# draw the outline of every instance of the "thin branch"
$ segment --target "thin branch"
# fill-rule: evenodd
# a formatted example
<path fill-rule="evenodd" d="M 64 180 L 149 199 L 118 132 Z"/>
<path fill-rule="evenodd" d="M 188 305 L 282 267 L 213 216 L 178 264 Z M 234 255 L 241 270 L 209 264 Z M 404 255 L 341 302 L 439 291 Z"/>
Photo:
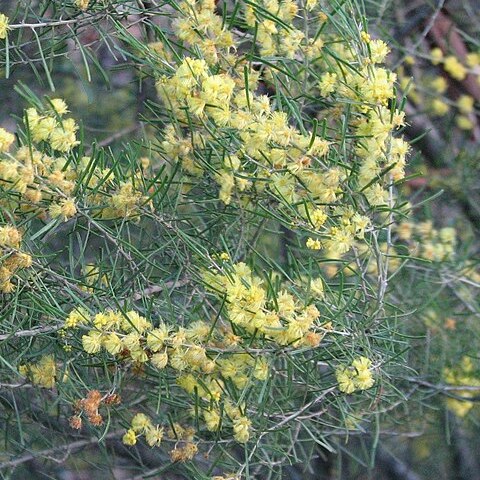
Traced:
<path fill-rule="evenodd" d="M 33 337 L 41 334 L 55 332 L 59 330 L 63 325 L 59 323 L 52 326 L 47 326 L 39 327 L 28 330 L 23 330 L 5 334 L 0 335 L 0 341 L 1 341 L 17 337 Z"/>
<path fill-rule="evenodd" d="M 18 466 L 22 464 L 38 458 L 50 456 L 57 454 L 63 451 L 67 451 L 67 456 L 61 461 L 65 461 L 68 456 L 73 452 L 88 446 L 98 444 L 99 439 L 95 437 L 87 439 L 75 441 L 66 445 L 62 445 L 36 452 L 32 452 L 15 459 L 0 463 L 0 469 L 4 469 Z M 115 431 L 108 434 L 104 437 L 106 440 L 120 437 L 124 433 L 124 429 Z"/>

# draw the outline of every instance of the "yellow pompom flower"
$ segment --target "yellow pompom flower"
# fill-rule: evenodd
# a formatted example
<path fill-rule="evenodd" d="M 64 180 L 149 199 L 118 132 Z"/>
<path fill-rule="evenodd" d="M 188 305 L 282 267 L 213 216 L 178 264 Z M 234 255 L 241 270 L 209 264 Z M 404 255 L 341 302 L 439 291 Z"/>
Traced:
<path fill-rule="evenodd" d="M 451 55 L 445 58 L 444 65 L 445 70 L 450 76 L 456 80 L 461 81 L 465 79 L 467 75 L 467 70 L 464 65 L 462 65 L 456 57 Z"/>
<path fill-rule="evenodd" d="M 130 446 L 132 446 L 136 444 L 137 440 L 135 431 L 133 429 L 129 429 L 123 436 L 122 441 L 125 445 Z"/>
<path fill-rule="evenodd" d="M 0 14 L 0 39 L 4 39 L 8 36 L 7 35 L 9 28 L 9 18 L 4 14 Z"/>
<path fill-rule="evenodd" d="M 204 410 L 203 414 L 207 429 L 210 431 L 216 431 L 218 428 L 220 424 L 221 419 L 220 415 L 217 410 L 211 409 L 209 410 Z"/>
<path fill-rule="evenodd" d="M 51 105 L 56 113 L 61 116 L 69 112 L 68 107 L 66 103 L 63 99 L 57 98 L 55 98 L 50 101 Z"/>
<path fill-rule="evenodd" d="M 156 427 L 151 426 L 146 429 L 145 436 L 145 440 L 147 444 L 151 447 L 158 446 L 156 447 L 160 446 L 164 433 L 164 429 L 158 425 L 154 426 Z"/>
<path fill-rule="evenodd" d="M 29 122 L 30 130 L 31 128 L 32 137 L 35 142 L 39 142 L 48 140 L 53 132 L 57 126 L 57 120 L 52 117 L 39 117 L 38 121 L 34 121 L 31 125 Z"/>
<path fill-rule="evenodd" d="M 75 328 L 79 325 L 87 322 L 90 320 L 90 316 L 87 311 L 81 308 L 76 309 L 72 310 L 66 319 L 64 324 L 64 328 Z"/>
<path fill-rule="evenodd" d="M 437 47 L 433 49 L 430 52 L 431 61 L 433 65 L 438 65 L 443 59 L 443 51 L 439 48 Z"/>
<path fill-rule="evenodd" d="M 192 394 L 195 390 L 195 388 L 199 386 L 197 381 L 196 380 L 193 375 L 189 374 L 185 375 L 183 375 L 177 378 L 177 384 L 182 388 L 188 393 Z"/>
<path fill-rule="evenodd" d="M 0 227 L 0 246 L 8 247 L 13 248 L 19 248 L 22 238 L 22 236 L 18 229 L 9 225 Z"/>
<path fill-rule="evenodd" d="M 121 352 L 123 348 L 123 345 L 121 340 L 117 334 L 113 332 L 112 332 L 106 336 L 103 341 L 103 345 L 106 350 L 112 355 L 115 355 Z"/>
<path fill-rule="evenodd" d="M 355 390 L 355 384 L 353 379 L 354 375 L 354 372 L 344 367 L 340 367 L 342 368 L 337 369 L 335 373 L 338 384 L 339 391 L 349 394 L 353 393 Z"/>
<path fill-rule="evenodd" d="M 352 362 L 352 366 L 356 371 L 356 375 L 354 379 L 355 385 L 357 389 L 364 390 L 370 388 L 374 385 L 374 380 L 371 371 L 371 360 L 365 357 L 360 357 Z"/>
<path fill-rule="evenodd" d="M 259 358 L 261 359 L 258 359 L 255 365 L 253 375 L 257 380 L 263 381 L 267 380 L 269 371 L 269 367 L 268 363 L 265 359 Z"/>
<path fill-rule="evenodd" d="M 38 363 L 30 365 L 28 368 L 29 374 L 33 383 L 42 387 L 47 388 L 52 388 L 55 386 L 56 366 L 55 361 L 53 355 L 48 355 L 42 357 Z"/>
<path fill-rule="evenodd" d="M 152 330 L 148 333 L 146 341 L 147 343 L 147 347 L 153 352 L 158 352 L 164 345 L 165 340 L 168 338 L 168 328 L 163 324 L 160 326 Z"/>
<path fill-rule="evenodd" d="M 94 331 L 90 331 L 88 335 L 82 335 L 82 344 L 85 351 L 90 354 L 98 353 L 100 351 L 102 344 L 102 333 Z"/>
<path fill-rule="evenodd" d="M 131 332 L 123 338 L 122 342 L 124 347 L 131 351 L 134 351 L 140 349 L 141 347 L 140 345 L 141 335 L 136 332 Z"/>
<path fill-rule="evenodd" d="M 73 119 L 67 119 L 62 122 L 62 125 L 53 129 L 50 133 L 49 140 L 50 144 L 53 149 L 64 153 L 68 152 L 73 148 L 80 143 L 76 138 L 76 132 L 78 129 L 78 127 Z"/>
<path fill-rule="evenodd" d="M 333 73 L 329 73 L 327 72 L 322 75 L 319 83 L 320 93 L 322 97 L 326 97 L 334 92 L 337 81 L 337 74 Z"/>
<path fill-rule="evenodd" d="M 247 417 L 241 416 L 233 421 L 233 425 L 234 437 L 237 441 L 241 443 L 245 443 L 249 440 L 250 436 L 250 432 L 251 422 Z"/>
<path fill-rule="evenodd" d="M 151 364 L 156 368 L 159 369 L 164 369 L 168 362 L 168 355 L 165 351 L 164 353 L 154 353 L 150 359 Z"/>
<path fill-rule="evenodd" d="M 469 95 L 461 95 L 457 101 L 457 105 L 460 112 L 464 114 L 468 114 L 473 112 L 474 104 L 474 98 Z"/>
<path fill-rule="evenodd" d="M 322 247 L 320 240 L 311 238 L 308 238 L 306 243 L 306 247 L 313 250 L 320 250 Z"/>
<path fill-rule="evenodd" d="M 148 429 L 152 427 L 152 425 L 151 421 L 148 416 L 142 413 L 137 413 L 133 418 L 131 422 L 131 428 L 134 432 L 139 433 L 143 433 Z"/>
<path fill-rule="evenodd" d="M 53 218 L 59 218 L 63 221 L 66 221 L 74 216 L 77 212 L 74 200 L 72 199 L 64 199 L 59 202 L 61 203 L 52 204 L 49 209 L 50 216 Z"/>
<path fill-rule="evenodd" d="M 122 328 L 127 332 L 134 330 L 135 332 L 142 333 L 151 328 L 152 326 L 150 322 L 133 310 L 126 313 L 126 317 L 122 323 Z"/>
<path fill-rule="evenodd" d="M 11 133 L 2 128 L 0 128 L 0 153 L 3 153 L 8 151 L 13 143 L 15 139 L 15 136 Z"/>
<path fill-rule="evenodd" d="M 371 388 L 375 382 L 371 370 L 371 360 L 365 357 L 360 357 L 352 361 L 351 365 L 347 367 L 339 367 L 335 372 L 339 390 L 345 393 L 350 394 L 358 390 L 365 390 Z"/>
<path fill-rule="evenodd" d="M 375 64 L 384 62 L 385 58 L 390 51 L 386 43 L 381 40 L 377 40 L 370 41 L 370 55 L 371 61 Z M 408 56 L 406 59 L 407 60 Z"/>

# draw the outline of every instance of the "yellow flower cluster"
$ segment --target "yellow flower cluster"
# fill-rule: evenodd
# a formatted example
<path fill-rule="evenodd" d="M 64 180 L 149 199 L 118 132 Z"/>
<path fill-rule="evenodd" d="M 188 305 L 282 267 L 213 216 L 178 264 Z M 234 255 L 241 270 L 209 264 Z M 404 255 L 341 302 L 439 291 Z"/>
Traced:
<path fill-rule="evenodd" d="M 444 368 L 444 379 L 449 385 L 456 386 L 461 386 L 480 387 L 480 379 L 475 371 L 473 363 L 470 357 L 464 356 L 456 367 L 448 368 Z M 479 391 L 469 390 L 463 390 L 459 389 L 452 392 L 458 396 L 465 397 L 465 400 L 456 398 L 448 397 L 446 401 L 448 408 L 456 415 L 460 417 L 466 416 L 474 406 L 474 402 L 468 400 L 469 397 L 473 397 L 477 395 Z"/>
<path fill-rule="evenodd" d="M 179 424 L 175 423 L 168 429 L 158 424 L 154 425 L 149 417 L 142 413 L 138 413 L 132 418 L 130 427 L 124 434 L 122 440 L 125 445 L 130 446 L 135 445 L 139 437 L 144 436 L 146 443 L 151 447 L 159 447 L 165 436 L 171 440 L 175 440 L 175 447 L 170 452 L 170 456 L 173 462 L 184 462 L 192 459 L 198 451 L 198 448 L 194 441 L 195 430 L 191 427 L 183 427 Z"/>
<path fill-rule="evenodd" d="M 255 2 L 249 2 L 245 7 L 245 19 L 248 26 L 257 31 L 257 38 L 259 50 L 262 57 L 273 57 L 277 56 L 289 59 L 293 59 L 296 55 L 300 54 L 300 48 L 305 40 L 305 33 L 295 27 L 294 22 L 299 10 L 298 3 L 294 0 L 260 0 Z M 312 11 L 315 6 L 314 2 L 310 1 L 307 8 Z M 316 51 L 318 52 L 324 44 L 318 41 Z M 275 22 L 273 18 L 281 20 Z"/>
<path fill-rule="evenodd" d="M 10 293 L 15 289 L 15 285 L 12 281 L 18 274 L 22 270 L 31 267 L 32 263 L 32 259 L 30 255 L 21 251 L 20 249 L 22 238 L 22 234 L 16 227 L 7 224 L 0 227 L 0 293 Z"/>
<path fill-rule="evenodd" d="M 92 215 L 110 219 L 138 217 L 142 207 L 148 203 L 145 187 L 144 162 L 134 170 L 125 174 L 126 180 L 116 178 L 110 169 L 92 165 L 92 158 L 84 157 L 77 161 L 69 155 L 71 149 L 79 143 L 75 133 L 78 128 L 74 120 L 62 118 L 69 111 L 67 106 L 62 99 L 51 99 L 41 112 L 34 108 L 29 108 L 25 114 L 25 123 L 27 127 L 27 145 L 19 147 L 15 153 L 8 153 L 16 137 L 0 128 L 0 189 L 10 194 L 8 199 L 2 200 L 9 209 L 29 213 L 33 212 L 44 219 L 48 217 L 65 221 L 75 216 L 78 211 L 78 202 L 72 195 L 81 188 L 86 196 L 82 199 L 85 208 L 91 209 Z"/>
<path fill-rule="evenodd" d="M 216 64 L 220 56 L 228 55 L 228 51 L 234 44 L 231 32 L 225 28 L 224 23 L 221 17 L 215 13 L 216 4 L 214 0 L 206 0 L 196 1 L 185 0 L 178 2 L 179 15 L 173 23 L 173 28 L 178 38 L 188 46 L 194 46 L 200 50 L 204 59 L 211 64 Z"/>
<path fill-rule="evenodd" d="M 390 49 L 383 41 L 370 39 L 357 51 L 345 42 L 328 35 L 335 57 L 342 58 L 342 62 L 332 62 L 321 48 L 312 56 L 312 39 L 302 37 L 293 25 L 300 6 L 294 1 L 258 0 L 245 6 L 245 22 L 254 32 L 262 56 L 279 55 L 300 60 L 308 57 L 312 72 L 319 72 L 319 87 L 322 97 L 333 96 L 338 106 L 348 106 L 351 135 L 352 165 L 340 165 L 329 157 L 335 155 L 335 141 L 298 125 L 298 119 L 261 92 L 266 82 L 273 81 L 277 72 L 266 67 L 260 72 L 230 47 L 240 45 L 243 40 L 234 32 L 228 32 L 229 43 L 222 43 L 223 54 L 211 58 L 200 49 L 200 55 L 180 58 L 169 54 L 166 47 L 152 44 L 150 50 L 166 52 L 158 63 L 171 67 L 157 80 L 157 91 L 165 107 L 171 112 L 172 122 L 164 128 L 162 147 L 167 161 L 180 163 L 187 174 L 193 177 L 210 176 L 219 186 L 218 198 L 226 205 L 246 206 L 263 197 L 276 200 L 278 209 L 285 208 L 289 226 L 308 232 L 307 247 L 338 258 L 350 251 L 355 239 L 361 240 L 370 223 L 355 201 L 353 214 L 339 218 L 334 204 L 352 202 L 346 194 L 352 188 L 363 195 L 371 207 L 393 205 L 395 199 L 388 185 L 403 178 L 409 146 L 402 138 L 394 138 L 395 131 L 404 125 L 404 114 L 389 105 L 394 104 L 396 74 L 378 65 L 383 62 Z M 189 1 L 172 25 L 178 37 L 192 45 L 214 37 L 223 38 L 228 34 L 215 11 L 213 2 Z M 315 8 L 315 1 L 306 10 Z"/>
<path fill-rule="evenodd" d="M 80 143 L 76 137 L 76 132 L 79 128 L 73 118 L 64 119 L 63 116 L 68 112 L 68 108 L 65 102 L 61 99 L 56 98 L 50 101 L 49 109 L 39 113 L 35 108 L 29 108 L 26 112 L 26 123 L 32 138 L 33 142 L 47 142 L 53 150 L 63 153 L 67 153 Z"/>
<path fill-rule="evenodd" d="M 132 418 L 131 427 L 123 436 L 123 443 L 130 446 L 135 445 L 137 441 L 138 436 L 144 435 L 146 443 L 151 447 L 160 446 L 164 435 L 164 428 L 159 425 L 153 425 L 149 417 L 142 413 L 138 413 Z"/>
<path fill-rule="evenodd" d="M 138 177 L 136 182 L 132 180 L 121 182 L 119 186 L 110 194 L 110 198 L 108 198 L 106 207 L 102 209 L 102 218 L 128 218 L 137 217 L 140 213 L 141 207 L 147 204 L 148 200 L 148 196 L 144 194 L 142 190 L 136 185 L 142 181 Z M 95 205 L 96 198 L 92 200 L 92 204 Z"/>
<path fill-rule="evenodd" d="M 44 388 L 52 388 L 55 386 L 56 372 L 56 364 L 53 355 L 45 355 L 36 363 L 22 365 L 18 368 L 20 374 L 29 378 L 33 384 L 37 385 Z"/>
<path fill-rule="evenodd" d="M 177 120 L 204 122 L 209 120 L 215 123 L 215 128 L 234 129 L 238 131 L 237 143 L 241 141 L 241 146 L 225 156 L 219 171 L 214 178 L 220 186 L 219 198 L 226 204 L 230 204 L 233 195 L 246 191 L 260 174 L 270 178 L 270 190 L 287 202 L 291 203 L 314 196 L 318 203 L 336 200 L 336 193 L 343 175 L 338 168 L 330 169 L 308 168 L 314 160 L 325 156 L 329 149 L 329 142 L 319 137 L 312 140 L 311 135 L 304 135 L 290 125 L 287 113 L 272 111 L 268 97 L 254 94 L 258 75 L 252 70 L 249 75 L 249 83 L 245 86 L 243 72 L 211 74 L 205 60 L 186 57 L 171 78 L 163 77 L 157 84 L 159 94 L 166 105 L 171 108 Z M 179 126 L 170 125 L 165 130 L 162 146 L 169 159 L 181 162 L 184 169 L 191 175 L 201 175 L 205 167 L 197 160 L 193 152 L 204 151 L 210 142 L 214 142 L 215 136 L 200 125 L 186 136 Z M 257 189 L 264 190 L 263 185 L 257 185 Z"/>
<path fill-rule="evenodd" d="M 40 113 L 32 107 L 26 111 L 25 120 L 28 130 L 29 139 L 38 145 L 39 149 L 32 143 L 21 147 L 13 154 L 7 153 L 13 141 L 12 135 L 0 130 L 0 150 L 5 153 L 0 159 L 0 187 L 6 191 L 14 194 L 9 202 L 16 202 L 21 211 L 35 211 L 45 214 L 47 209 L 42 205 L 42 201 L 50 205 L 50 215 L 54 218 L 66 219 L 75 215 L 77 211 L 74 200 L 70 196 L 75 187 L 75 174 L 66 157 L 52 155 L 42 152 L 47 144 L 59 153 L 67 153 L 78 143 L 75 132 L 78 128 L 73 119 L 61 119 L 68 110 L 66 104 L 60 99 L 53 99 L 45 110 Z M 12 210 L 15 205 L 7 204 Z"/>
<path fill-rule="evenodd" d="M 349 251 L 359 240 L 363 240 L 365 236 L 365 232 L 371 228 L 371 223 L 369 218 L 356 212 L 350 207 L 339 207 L 333 210 L 335 216 L 338 222 L 338 226 L 327 227 L 321 228 L 326 218 L 322 210 L 313 211 L 310 215 L 310 219 L 314 227 L 317 234 L 321 234 L 325 238 L 322 243 L 319 239 L 308 238 L 306 246 L 311 249 L 316 250 L 325 249 L 325 255 L 329 258 L 340 258 Z"/>
<path fill-rule="evenodd" d="M 464 81 L 468 75 L 475 78 L 480 86 L 480 75 L 479 71 L 480 61 L 480 54 L 470 51 L 460 58 L 451 54 L 445 55 L 441 48 L 435 47 L 430 51 L 429 60 L 433 66 L 442 65 L 444 70 L 438 70 L 435 76 L 426 75 L 422 78 L 415 78 L 415 83 L 406 73 L 402 66 L 398 71 L 401 86 L 405 90 L 409 89 L 409 98 L 421 108 L 427 107 L 427 112 L 435 116 L 444 116 L 454 108 L 456 126 L 462 130 L 472 130 L 475 125 L 474 98 L 468 94 L 464 94 L 457 97 L 449 97 L 448 84 L 449 77 L 455 81 Z M 418 84 L 419 88 L 415 89 Z"/>
<path fill-rule="evenodd" d="M 226 310 L 230 321 L 234 324 L 243 328 L 249 335 L 262 336 L 281 345 L 289 345 L 295 347 L 305 346 L 314 347 L 318 346 L 326 330 L 319 325 L 320 313 L 314 304 L 304 306 L 291 294 L 283 290 L 272 303 L 267 300 L 267 293 L 260 279 L 254 275 L 249 267 L 244 262 L 233 265 L 232 271 L 227 271 L 223 274 L 205 273 L 205 280 L 208 286 L 221 294 L 226 294 Z"/>
<path fill-rule="evenodd" d="M 402 222 L 395 228 L 399 239 L 405 241 L 410 248 L 411 253 L 432 261 L 439 261 L 451 259 L 455 255 L 456 237 L 456 230 L 450 227 L 446 227 L 436 230 L 431 221 L 414 223 L 410 222 Z"/>
<path fill-rule="evenodd" d="M 365 390 L 370 388 L 374 385 L 375 381 L 372 374 L 372 361 L 365 357 L 359 357 L 352 362 L 350 366 L 342 366 L 337 368 L 335 373 L 338 384 L 339 391 L 350 394 L 358 390 Z"/>
<path fill-rule="evenodd" d="M 66 319 L 64 326 L 64 336 L 69 329 L 87 329 L 88 333 L 81 337 L 83 349 L 90 354 L 96 354 L 105 351 L 123 361 L 131 360 L 136 364 L 147 364 L 156 369 L 170 367 L 177 377 L 177 384 L 189 394 L 197 396 L 202 402 L 203 416 L 208 430 L 217 430 L 221 424 L 222 410 L 229 420 L 233 430 L 234 437 L 242 443 L 248 440 L 250 423 L 233 401 L 225 387 L 225 382 L 231 383 L 233 387 L 241 390 L 254 380 L 266 381 L 268 374 L 268 362 L 262 357 L 257 358 L 245 353 L 229 353 L 229 349 L 239 344 L 241 338 L 225 327 L 213 329 L 205 322 L 195 322 L 187 328 L 179 327 L 173 329 L 162 323 L 155 327 L 145 318 L 133 311 L 123 313 L 111 311 L 104 312 L 91 316 L 85 309 L 74 309 Z M 135 442 L 139 431 L 132 422 L 132 430 L 126 434 L 125 442 Z M 224 417 L 222 424 L 225 426 L 229 424 Z M 159 429 L 155 427 L 155 432 L 159 435 Z M 148 444 L 150 437 L 145 436 Z"/>
<path fill-rule="evenodd" d="M 321 95 L 325 97 L 333 96 L 337 104 L 348 103 L 355 114 L 351 126 L 355 133 L 356 139 L 353 146 L 359 161 L 358 182 L 357 188 L 363 193 L 371 206 L 380 206 L 389 204 L 394 200 L 384 185 L 403 179 L 409 147 L 404 138 L 394 138 L 395 130 L 405 125 L 403 112 L 393 109 L 390 105 L 395 93 L 396 74 L 378 65 L 384 61 L 390 49 L 382 40 L 371 40 L 367 32 L 361 32 L 361 37 L 368 46 L 364 52 L 355 52 L 340 42 L 332 47 L 338 57 L 343 58 L 345 62 L 333 62 L 320 61 L 320 68 L 328 70 L 321 74 L 319 86 Z M 359 65 L 355 70 L 345 66 L 349 65 Z"/>

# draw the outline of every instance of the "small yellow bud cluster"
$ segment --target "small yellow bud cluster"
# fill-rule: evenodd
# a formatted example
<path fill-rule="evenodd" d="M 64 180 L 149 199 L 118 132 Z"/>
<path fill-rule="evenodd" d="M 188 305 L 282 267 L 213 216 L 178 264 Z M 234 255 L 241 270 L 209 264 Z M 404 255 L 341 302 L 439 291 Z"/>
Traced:
<path fill-rule="evenodd" d="M 480 377 L 476 371 L 471 358 L 464 356 L 461 360 L 459 364 L 454 367 L 444 369 L 443 375 L 445 380 L 449 385 L 456 386 L 461 386 L 480 387 Z M 448 409 L 452 411 L 456 415 L 460 417 L 466 416 L 475 405 L 473 401 L 466 400 L 470 397 L 474 397 L 478 394 L 474 391 L 470 390 L 463 390 L 459 389 L 454 392 L 456 395 L 467 398 L 465 400 L 448 397 L 446 401 Z"/>
<path fill-rule="evenodd" d="M 371 360 L 365 357 L 359 357 L 353 361 L 351 365 L 346 367 L 342 366 L 337 368 L 335 373 L 338 384 L 339 391 L 350 394 L 358 390 L 365 390 L 370 388 L 374 385 L 375 381 L 372 374 L 371 367 Z"/>
<path fill-rule="evenodd" d="M 52 388 L 55 386 L 56 372 L 56 364 L 53 355 L 45 355 L 36 363 L 21 365 L 19 368 L 19 373 L 24 376 L 25 376 L 34 384 L 44 388 Z"/>
<path fill-rule="evenodd" d="M 15 277 L 18 281 L 20 271 L 31 267 L 32 263 L 32 259 L 30 255 L 21 251 L 20 247 L 22 239 L 22 235 L 16 227 L 8 224 L 0 227 L 0 293 L 10 293 L 15 289 L 15 285 L 12 281 Z"/>

